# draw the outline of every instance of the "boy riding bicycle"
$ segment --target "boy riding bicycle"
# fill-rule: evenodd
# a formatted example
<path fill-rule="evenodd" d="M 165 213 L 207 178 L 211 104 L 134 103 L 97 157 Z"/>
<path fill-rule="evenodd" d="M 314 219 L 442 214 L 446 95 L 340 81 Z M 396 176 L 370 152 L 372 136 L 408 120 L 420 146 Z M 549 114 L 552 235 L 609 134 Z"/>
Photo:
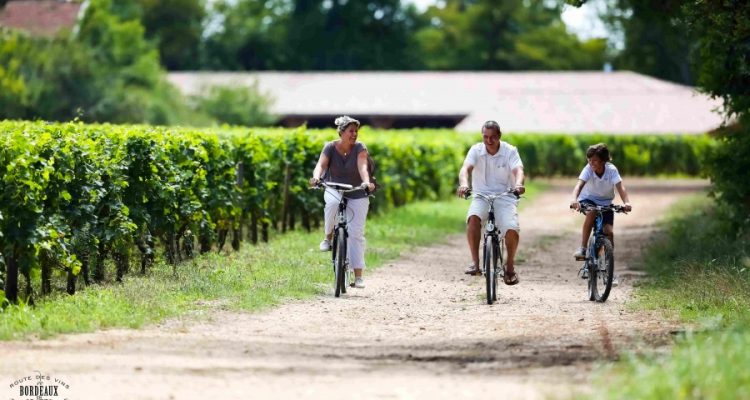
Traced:
<path fill-rule="evenodd" d="M 588 162 L 580 174 L 576 185 L 573 191 L 573 198 L 569 206 L 577 211 L 587 204 L 592 205 L 606 206 L 611 205 L 614 198 L 615 187 L 624 203 L 625 211 L 632 211 L 628 195 L 617 169 L 610 161 L 610 153 L 604 142 L 588 147 L 586 154 Z M 596 211 L 587 211 L 582 230 L 581 246 L 574 254 L 575 260 L 584 260 L 586 256 L 586 247 L 596 216 Z M 603 231 L 614 247 L 613 232 L 614 211 L 610 210 L 603 213 Z"/>

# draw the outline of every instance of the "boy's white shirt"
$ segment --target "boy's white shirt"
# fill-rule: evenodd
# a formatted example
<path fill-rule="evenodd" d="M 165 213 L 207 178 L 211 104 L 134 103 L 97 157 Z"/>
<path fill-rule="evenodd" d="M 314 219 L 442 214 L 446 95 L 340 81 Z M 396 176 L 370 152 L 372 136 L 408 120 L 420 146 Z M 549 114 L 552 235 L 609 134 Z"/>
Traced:
<path fill-rule="evenodd" d="M 606 162 L 604 172 L 600 178 L 588 164 L 584 167 L 578 179 L 584 181 L 585 183 L 577 201 L 588 200 L 593 201 L 595 204 L 604 206 L 612 204 L 615 196 L 615 186 L 622 181 L 617 169 L 612 163 Z"/>

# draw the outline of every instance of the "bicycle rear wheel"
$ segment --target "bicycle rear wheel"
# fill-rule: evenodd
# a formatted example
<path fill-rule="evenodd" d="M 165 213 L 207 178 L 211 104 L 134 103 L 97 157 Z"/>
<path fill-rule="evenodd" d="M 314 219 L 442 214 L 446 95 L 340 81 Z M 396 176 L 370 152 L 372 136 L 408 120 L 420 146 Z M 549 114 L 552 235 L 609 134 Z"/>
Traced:
<path fill-rule="evenodd" d="M 593 289 L 593 300 L 600 302 L 605 302 L 609 296 L 612 286 L 614 263 L 613 247 L 608 238 L 602 238 L 598 246 L 595 250 L 596 257 L 593 270 L 594 274 L 590 275 L 591 285 Z"/>
<path fill-rule="evenodd" d="M 486 292 L 487 304 L 492 304 L 495 297 L 497 279 L 496 278 L 496 269 L 493 265 L 496 261 L 495 249 L 493 245 L 491 236 L 487 236 L 485 239 L 484 250 L 484 262 L 483 267 L 486 280 Z"/>
<path fill-rule="evenodd" d="M 347 253 L 346 236 L 344 228 L 337 228 L 336 239 L 334 245 L 334 262 L 335 284 L 334 293 L 335 297 L 340 297 L 341 293 L 346 291 L 345 287 L 346 259 Z"/>

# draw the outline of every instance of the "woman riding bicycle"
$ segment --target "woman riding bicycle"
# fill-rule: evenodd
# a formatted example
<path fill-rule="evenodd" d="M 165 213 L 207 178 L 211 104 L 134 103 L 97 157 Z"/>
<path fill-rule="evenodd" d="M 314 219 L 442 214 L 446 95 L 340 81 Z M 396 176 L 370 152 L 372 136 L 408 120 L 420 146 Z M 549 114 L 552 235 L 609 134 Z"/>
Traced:
<path fill-rule="evenodd" d="M 376 188 L 370 181 L 368 167 L 368 154 L 366 146 L 357 140 L 360 122 L 348 116 L 342 116 L 335 119 L 335 123 L 340 139 L 325 144 L 310 180 L 310 185 L 315 186 L 320 182 L 325 173 L 325 181 L 349 184 L 355 187 L 366 186 L 371 193 Z M 355 274 L 355 288 L 364 288 L 362 273 L 365 266 L 364 254 L 365 246 L 364 228 L 369 206 L 369 197 L 364 191 L 347 194 L 347 213 L 352 219 L 348 222 L 349 234 L 347 243 L 348 257 Z M 325 238 L 320 244 L 320 251 L 331 251 L 331 242 L 339 200 L 339 194 L 332 190 L 326 189 L 324 194 L 325 206 L 324 210 L 325 232 Z"/>
<path fill-rule="evenodd" d="M 614 164 L 610 163 L 611 158 L 607 147 L 604 142 L 588 147 L 586 154 L 588 162 L 580 174 L 576 185 L 573 191 L 573 198 L 569 206 L 577 211 L 586 205 L 610 206 L 614 198 L 615 187 L 624 203 L 625 211 L 632 211 L 628 195 L 618 171 Z M 593 211 L 588 211 L 583 224 L 582 232 L 581 247 L 573 253 L 576 260 L 583 260 L 586 256 L 586 247 L 597 213 Z M 613 230 L 614 212 L 610 210 L 603 213 L 603 231 L 614 247 Z"/>

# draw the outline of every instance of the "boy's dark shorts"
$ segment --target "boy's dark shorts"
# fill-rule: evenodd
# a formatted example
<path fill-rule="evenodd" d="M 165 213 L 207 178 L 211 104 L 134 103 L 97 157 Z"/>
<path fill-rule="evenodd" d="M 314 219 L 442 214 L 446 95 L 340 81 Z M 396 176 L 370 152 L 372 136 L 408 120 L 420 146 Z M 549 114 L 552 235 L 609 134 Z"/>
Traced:
<path fill-rule="evenodd" d="M 610 210 L 603 212 L 603 225 L 612 225 L 613 227 L 614 217 L 614 211 Z M 584 204 L 596 206 L 597 205 L 593 201 L 584 199 L 585 200 L 580 201 L 580 204 L 584 205 Z"/>

